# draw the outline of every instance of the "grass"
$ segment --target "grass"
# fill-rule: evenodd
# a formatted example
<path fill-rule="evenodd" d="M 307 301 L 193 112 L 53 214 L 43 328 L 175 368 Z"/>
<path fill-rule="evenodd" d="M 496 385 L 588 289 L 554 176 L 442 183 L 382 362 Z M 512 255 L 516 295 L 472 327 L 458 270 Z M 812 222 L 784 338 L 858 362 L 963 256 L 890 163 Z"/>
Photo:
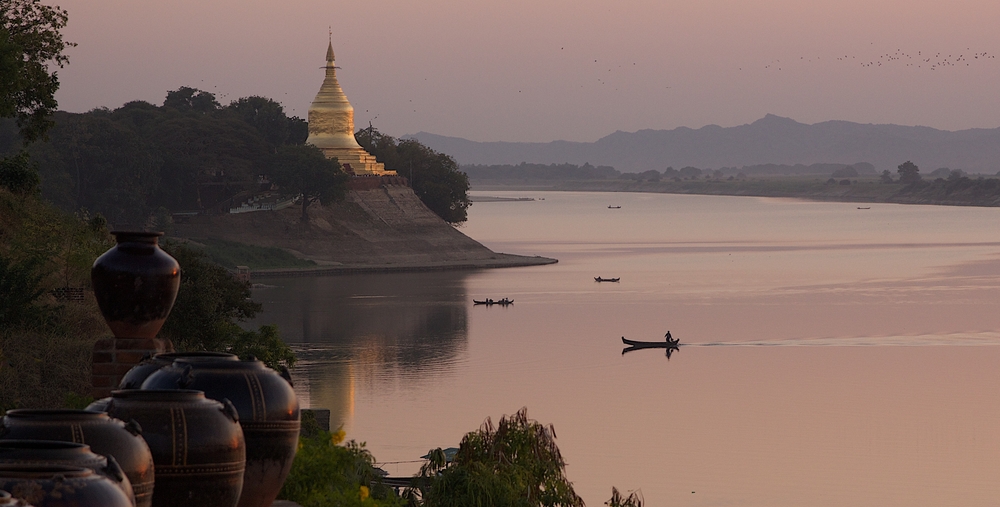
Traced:
<path fill-rule="evenodd" d="M 315 262 L 297 257 L 285 250 L 273 247 L 265 247 L 214 238 L 198 239 L 189 246 L 202 250 L 212 261 L 229 269 L 233 269 L 237 266 L 247 266 L 253 269 L 304 268 L 316 266 Z"/>

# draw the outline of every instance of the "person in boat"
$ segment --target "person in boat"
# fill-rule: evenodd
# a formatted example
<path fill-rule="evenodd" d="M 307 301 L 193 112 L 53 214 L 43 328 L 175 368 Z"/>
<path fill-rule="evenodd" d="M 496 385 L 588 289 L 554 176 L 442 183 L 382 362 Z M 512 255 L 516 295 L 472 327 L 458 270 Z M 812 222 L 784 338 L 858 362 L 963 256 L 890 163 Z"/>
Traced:
<path fill-rule="evenodd" d="M 668 330 L 665 336 L 665 338 L 668 343 L 673 341 L 672 336 L 669 330 Z"/>

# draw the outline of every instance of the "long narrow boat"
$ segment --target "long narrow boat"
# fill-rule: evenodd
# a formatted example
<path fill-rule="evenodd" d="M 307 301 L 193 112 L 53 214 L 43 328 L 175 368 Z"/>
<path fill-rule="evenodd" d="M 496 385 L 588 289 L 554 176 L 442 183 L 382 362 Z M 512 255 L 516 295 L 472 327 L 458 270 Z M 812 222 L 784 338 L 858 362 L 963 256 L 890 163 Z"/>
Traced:
<path fill-rule="evenodd" d="M 593 278 L 596 280 L 594 281 L 599 282 L 618 282 L 620 281 L 620 277 L 612 278 L 603 278 L 599 276 Z"/>
<path fill-rule="evenodd" d="M 489 306 L 494 305 L 500 305 L 505 306 L 513 304 L 515 302 L 511 299 L 504 298 L 500 300 L 494 300 L 490 299 L 484 300 L 473 300 L 474 305 L 485 305 Z"/>
<path fill-rule="evenodd" d="M 674 339 L 669 341 L 655 342 L 638 341 L 627 339 L 622 336 L 622 342 L 626 345 L 637 348 L 677 348 L 679 345 L 679 339 Z"/>

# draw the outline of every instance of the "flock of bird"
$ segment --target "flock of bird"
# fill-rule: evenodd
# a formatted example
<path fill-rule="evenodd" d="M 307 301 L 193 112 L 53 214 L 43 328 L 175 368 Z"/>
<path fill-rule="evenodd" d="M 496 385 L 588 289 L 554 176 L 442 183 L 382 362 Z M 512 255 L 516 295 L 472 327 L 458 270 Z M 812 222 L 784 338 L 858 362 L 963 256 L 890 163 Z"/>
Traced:
<path fill-rule="evenodd" d="M 995 60 L 997 56 L 986 52 L 957 53 L 931 52 L 925 53 L 921 50 L 915 53 L 907 52 L 898 49 L 892 53 L 886 53 L 873 58 L 845 55 L 825 59 L 829 61 L 854 62 L 865 68 L 876 68 L 886 66 L 902 64 L 906 67 L 912 67 L 934 71 L 951 67 L 971 66 L 978 63 L 984 63 L 990 60 Z M 784 61 L 776 59 L 763 66 L 765 70 L 781 70 L 797 63 L 804 63 L 821 62 L 824 58 L 820 56 L 811 57 L 800 56 L 798 60 Z M 966 49 L 971 52 L 971 47 Z"/>

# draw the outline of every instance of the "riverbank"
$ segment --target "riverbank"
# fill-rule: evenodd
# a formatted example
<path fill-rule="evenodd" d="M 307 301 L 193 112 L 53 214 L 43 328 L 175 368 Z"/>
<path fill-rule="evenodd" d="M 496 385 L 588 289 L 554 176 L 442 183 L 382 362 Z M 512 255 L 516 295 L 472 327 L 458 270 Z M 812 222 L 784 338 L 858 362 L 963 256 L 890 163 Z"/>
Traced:
<path fill-rule="evenodd" d="M 197 217 L 186 223 L 175 224 L 172 236 L 236 254 L 243 250 L 244 256 L 230 255 L 226 264 L 249 265 L 253 277 L 324 275 L 356 273 L 484 269 L 539 265 L 555 263 L 556 259 L 494 252 L 442 220 L 425 207 L 409 187 L 389 186 L 375 189 L 350 191 L 344 201 L 325 206 L 313 205 L 308 208 L 309 221 L 301 221 L 301 209 L 296 207 L 279 210 Z M 301 262 L 275 262 L 254 258 L 252 251 L 279 250 L 289 253 Z M 253 245 L 241 249 L 240 245 Z"/>
<path fill-rule="evenodd" d="M 616 179 L 612 180 L 519 180 L 515 182 L 499 180 L 480 180 L 472 182 L 472 190 L 477 191 L 519 190 L 618 192 L 633 192 L 797 198 L 810 200 L 840 202 L 914 204 L 996 207 L 1000 205 L 1000 180 L 995 177 L 937 179 L 932 181 L 923 180 L 912 184 L 884 183 L 874 177 L 830 180 L 811 176 L 776 176 L 739 179 L 719 179 L 640 181 Z"/>
<path fill-rule="evenodd" d="M 535 266 L 558 263 L 557 259 L 538 256 L 528 256 L 500 253 L 495 253 L 490 259 L 474 259 L 463 261 L 418 262 L 408 263 L 402 262 L 390 264 L 318 265 L 314 267 L 300 268 L 259 269 L 251 270 L 251 278 L 274 278 L 308 276 L 320 276 L 354 274 L 440 271 L 490 269 Z"/>

